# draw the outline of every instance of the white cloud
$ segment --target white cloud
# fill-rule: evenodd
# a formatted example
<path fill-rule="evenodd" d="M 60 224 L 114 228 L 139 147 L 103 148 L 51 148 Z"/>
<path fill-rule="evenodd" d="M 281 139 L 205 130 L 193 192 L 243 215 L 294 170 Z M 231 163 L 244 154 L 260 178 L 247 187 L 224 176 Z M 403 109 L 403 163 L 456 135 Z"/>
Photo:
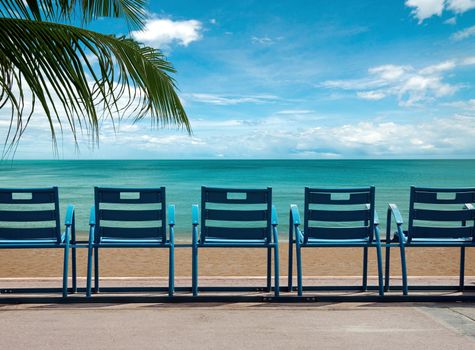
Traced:
<path fill-rule="evenodd" d="M 450 102 L 443 104 L 443 105 L 448 107 L 461 109 L 467 111 L 474 111 L 475 113 L 475 99 L 470 99 L 468 100 L 462 100 Z"/>
<path fill-rule="evenodd" d="M 420 24 L 426 19 L 436 15 L 440 16 L 443 12 L 445 0 L 407 0 L 405 3 L 406 6 L 413 8 L 412 13 L 415 17 L 417 17 Z"/>
<path fill-rule="evenodd" d="M 289 110 L 282 110 L 277 112 L 277 114 L 281 114 L 288 115 L 286 114 L 295 115 L 309 114 L 314 112 L 311 110 L 303 110 L 295 109 L 291 109 Z"/>
<path fill-rule="evenodd" d="M 194 101 L 202 103 L 212 104 L 217 105 L 235 105 L 245 103 L 256 103 L 254 104 L 270 103 L 278 100 L 278 97 L 273 95 L 259 95 L 239 96 L 219 95 L 215 94 L 199 93 L 191 93 L 189 94 L 184 94 L 185 98 L 189 98 Z"/>
<path fill-rule="evenodd" d="M 420 24 L 426 19 L 431 17 L 435 15 L 440 17 L 444 11 L 448 11 L 452 12 L 456 14 L 461 14 L 474 8 L 475 8 L 475 0 L 406 0 L 405 5 L 412 8 L 412 13 L 418 20 Z M 448 20 L 444 21 L 447 23 L 454 24 L 456 20 L 454 16 Z"/>
<path fill-rule="evenodd" d="M 264 45 L 271 45 L 275 42 L 274 39 L 271 38 L 267 36 L 260 37 L 254 36 L 251 39 L 252 43 Z"/>
<path fill-rule="evenodd" d="M 316 86 L 321 87 L 332 89 L 355 90 L 369 89 L 378 88 L 384 86 L 385 82 L 381 80 L 380 81 L 373 79 L 364 79 L 360 79 L 338 80 L 328 80 L 321 83 Z"/>
<path fill-rule="evenodd" d="M 453 60 L 449 60 L 440 63 L 428 66 L 420 70 L 420 74 L 426 75 L 430 75 L 452 70 L 456 67 L 456 62 Z"/>
<path fill-rule="evenodd" d="M 461 65 L 475 65 L 475 56 L 469 56 L 471 57 L 467 57 L 462 60 Z"/>
<path fill-rule="evenodd" d="M 452 17 L 444 21 L 444 24 L 455 25 L 457 23 L 457 19 L 454 15 L 454 17 Z"/>
<path fill-rule="evenodd" d="M 459 65 L 474 64 L 475 60 L 471 61 L 467 58 L 458 61 L 454 60 L 450 60 L 427 66 L 420 69 L 416 69 L 411 66 L 385 65 L 369 68 L 367 78 L 358 79 L 338 80 L 331 80 L 323 82 L 320 86 L 329 89 L 338 89 L 354 91 L 357 97 L 368 100 L 379 100 L 391 96 L 397 97 L 400 106 L 410 106 L 432 100 L 438 98 L 452 95 L 459 89 L 459 85 L 453 85 L 444 81 L 444 74 L 452 71 Z"/>
<path fill-rule="evenodd" d="M 475 0 L 447 0 L 446 3 L 446 8 L 456 13 L 463 13 L 472 9 L 475 8 Z"/>
<path fill-rule="evenodd" d="M 134 39 L 151 46 L 158 48 L 163 48 L 175 43 L 184 46 L 188 46 L 190 43 L 202 39 L 202 23 L 197 20 L 193 20 L 174 21 L 170 19 L 151 18 L 146 21 L 144 28 L 140 31 L 132 31 L 131 34 Z"/>
<path fill-rule="evenodd" d="M 369 69 L 369 73 L 374 74 L 380 76 L 381 79 L 385 81 L 394 81 L 398 79 L 409 70 L 410 70 L 410 67 L 405 66 L 389 65 L 382 65 L 384 66 L 380 66 L 374 67 Z"/>
<path fill-rule="evenodd" d="M 415 75 L 408 78 L 402 85 L 398 87 L 399 100 L 401 105 L 410 106 L 423 101 L 432 99 L 435 97 L 440 97 L 452 95 L 457 89 L 457 87 L 442 82 L 440 77 L 434 76 L 429 76 Z"/>
<path fill-rule="evenodd" d="M 142 158 L 275 158 L 318 158 L 431 157 L 466 157 L 475 153 L 475 117 L 453 116 L 408 122 L 400 122 L 369 119 L 350 123 L 327 124 L 322 116 L 314 112 L 305 110 L 284 110 L 285 113 L 276 113 L 267 117 L 250 119 L 192 119 L 194 134 L 190 136 L 183 132 L 151 128 L 146 121 L 133 124 L 123 123 L 117 135 L 110 121 L 105 121 L 101 128 L 100 147 L 92 151 L 86 135 L 79 135 L 80 153 L 75 153 L 70 139 L 64 139 L 64 149 L 60 148 L 61 156 L 78 158 L 134 158 L 138 155 Z M 16 155 L 17 158 L 48 158 L 52 156 L 48 129 L 37 119 L 26 132 Z M 460 101 L 459 106 L 465 108 L 475 108 L 475 100 Z M 327 116 L 326 120 L 339 120 Z M 0 117 L 0 122 L 6 121 Z"/>
<path fill-rule="evenodd" d="M 374 100 L 380 100 L 386 97 L 386 96 L 383 92 L 379 91 L 365 91 L 361 92 L 357 92 L 357 96 L 363 99 Z"/>
<path fill-rule="evenodd" d="M 475 26 L 472 26 L 459 31 L 458 31 L 451 36 L 453 40 L 459 41 L 470 37 L 475 35 Z"/>
<path fill-rule="evenodd" d="M 331 126 L 322 126 L 319 118 L 306 118 L 303 124 L 301 117 L 281 116 L 268 117 L 253 125 L 229 123 L 229 125 L 220 124 L 219 128 L 208 128 L 206 133 L 202 132 L 201 127 L 197 126 L 195 130 L 196 139 L 191 150 L 189 146 L 191 141 L 166 139 L 171 147 L 178 147 L 191 156 L 244 158 L 291 157 L 303 158 L 308 157 L 312 158 L 359 157 L 400 157 L 443 156 L 463 156 L 475 152 L 475 127 L 470 127 L 474 119 L 463 117 L 454 117 L 435 119 L 414 123 L 376 122 L 367 120 L 350 124 L 342 124 Z M 300 126 L 295 128 L 282 127 L 290 124 Z M 183 141 L 188 150 L 179 144 Z M 166 150 L 166 145 L 161 140 L 161 144 Z M 148 145 L 153 149 L 158 149 Z"/>

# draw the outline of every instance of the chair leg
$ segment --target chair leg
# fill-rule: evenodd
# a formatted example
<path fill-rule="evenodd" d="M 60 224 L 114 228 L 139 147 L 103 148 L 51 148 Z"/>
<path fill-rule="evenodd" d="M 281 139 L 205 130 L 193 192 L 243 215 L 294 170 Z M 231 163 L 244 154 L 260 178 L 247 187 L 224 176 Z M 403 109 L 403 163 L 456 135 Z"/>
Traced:
<path fill-rule="evenodd" d="M 71 230 L 71 241 L 74 245 L 72 249 L 72 293 L 77 293 L 77 261 L 76 256 L 77 258 L 76 245 L 76 231 L 75 220 L 73 219 Z"/>
<path fill-rule="evenodd" d="M 64 249 L 64 255 L 63 274 L 63 279 L 62 294 L 63 298 L 66 298 L 68 293 L 68 273 L 69 253 L 69 242 L 66 242 L 66 245 Z"/>
<path fill-rule="evenodd" d="M 407 295 L 408 293 L 407 274 L 406 261 L 405 248 L 403 244 L 404 243 L 400 243 L 401 266 L 402 274 L 402 279 L 403 295 Z"/>
<path fill-rule="evenodd" d="M 86 297 L 91 297 L 91 293 L 92 277 L 92 257 L 93 251 L 92 246 L 89 246 L 88 249 L 87 271 L 86 291 Z"/>
<path fill-rule="evenodd" d="M 460 266 L 459 285 L 459 290 L 462 291 L 464 290 L 464 282 L 465 264 L 465 247 L 461 247 L 460 256 Z"/>
<path fill-rule="evenodd" d="M 293 276 L 293 240 L 291 239 L 289 239 L 288 250 L 288 292 L 292 292 Z"/>
<path fill-rule="evenodd" d="M 272 283 L 271 279 L 272 273 L 272 248 L 267 248 L 267 287 L 266 291 L 269 292 L 271 291 Z"/>
<path fill-rule="evenodd" d="M 72 248 L 72 291 L 73 293 L 77 293 L 77 275 L 76 248 Z"/>
<path fill-rule="evenodd" d="M 364 247 L 363 250 L 363 267 L 362 286 L 362 291 L 367 291 L 367 281 L 368 263 L 368 247 Z"/>
<path fill-rule="evenodd" d="M 99 249 L 100 248 L 96 247 L 94 249 L 94 289 L 95 293 L 99 293 Z"/>
<path fill-rule="evenodd" d="M 382 255 L 382 251 L 380 243 L 378 243 L 376 249 L 377 247 L 377 254 L 378 274 L 378 286 L 379 294 L 380 296 L 384 296 L 383 277 L 383 272 Z"/>
<path fill-rule="evenodd" d="M 279 249 L 277 244 L 275 247 L 274 245 L 274 281 L 275 295 L 276 297 L 279 296 L 280 292 L 280 280 L 279 261 Z"/>
<path fill-rule="evenodd" d="M 173 296 L 174 292 L 174 247 L 172 244 L 169 249 L 169 289 L 168 294 L 170 297 Z"/>
<path fill-rule="evenodd" d="M 386 292 L 389 291 L 390 285 L 390 247 L 388 246 L 386 246 L 385 253 L 385 272 L 384 277 L 385 281 L 384 285 L 384 289 Z M 389 244 L 387 241 L 386 244 Z"/>
<path fill-rule="evenodd" d="M 301 248 L 297 243 L 296 247 L 296 251 L 297 269 L 297 280 L 298 292 L 298 296 L 302 296 L 303 292 L 302 279 L 302 269 L 301 252 Z"/>
<path fill-rule="evenodd" d="M 192 290 L 193 296 L 197 296 L 198 294 L 198 251 L 197 247 L 194 246 L 192 250 Z"/>

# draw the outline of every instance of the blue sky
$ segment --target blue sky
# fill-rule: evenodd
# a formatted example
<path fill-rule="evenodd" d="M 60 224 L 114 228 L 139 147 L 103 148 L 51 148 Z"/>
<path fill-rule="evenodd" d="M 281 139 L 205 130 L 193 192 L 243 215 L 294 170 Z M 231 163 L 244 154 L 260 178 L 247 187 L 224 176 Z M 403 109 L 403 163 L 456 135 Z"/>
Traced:
<path fill-rule="evenodd" d="M 307 1 L 200 1 L 151 1 L 145 31 L 129 33 L 146 44 L 163 50 L 178 72 L 175 76 L 180 95 L 192 123 L 193 135 L 174 129 L 153 129 L 148 122 L 134 124 L 124 121 L 116 135 L 110 123 L 104 122 L 99 148 L 90 148 L 87 135 L 80 138 L 80 150 L 76 151 L 67 131 L 59 148 L 61 158 L 338 158 L 472 158 L 475 150 L 475 0 Z M 39 112 L 38 117 L 24 137 L 15 158 L 52 158 L 49 136 Z M 90 25 L 92 29 L 106 33 L 127 34 L 127 26 L 121 20 L 100 20 Z M 8 117 L 7 110 L 0 112 L 0 122 Z"/>

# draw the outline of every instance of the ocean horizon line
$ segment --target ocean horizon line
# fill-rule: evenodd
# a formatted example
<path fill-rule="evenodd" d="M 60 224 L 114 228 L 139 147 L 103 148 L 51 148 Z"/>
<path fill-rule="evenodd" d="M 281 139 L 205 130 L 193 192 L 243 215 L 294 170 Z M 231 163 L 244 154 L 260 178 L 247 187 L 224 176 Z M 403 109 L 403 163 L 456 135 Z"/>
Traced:
<path fill-rule="evenodd" d="M 32 161 L 36 162 L 47 161 L 392 161 L 390 160 L 399 161 L 430 161 L 437 160 L 446 161 L 475 160 L 475 157 L 471 158 L 458 158 L 454 157 L 450 158 L 426 157 L 424 158 L 105 158 L 101 159 L 95 158 L 64 158 L 60 159 L 52 158 L 35 159 L 31 158 L 6 159 L 0 160 L 0 163 L 10 163 L 20 161 Z"/>

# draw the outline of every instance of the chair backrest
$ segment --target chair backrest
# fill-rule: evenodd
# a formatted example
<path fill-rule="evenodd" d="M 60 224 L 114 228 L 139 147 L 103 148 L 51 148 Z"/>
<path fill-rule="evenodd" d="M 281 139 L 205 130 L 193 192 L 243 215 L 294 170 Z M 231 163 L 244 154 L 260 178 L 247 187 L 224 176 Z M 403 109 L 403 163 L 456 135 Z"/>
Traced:
<path fill-rule="evenodd" d="M 136 240 L 151 239 L 158 239 L 166 242 L 166 202 L 165 187 L 157 188 L 138 189 L 130 188 L 103 188 L 95 187 L 95 206 L 96 224 L 95 237 L 96 243 L 103 238 Z"/>
<path fill-rule="evenodd" d="M 473 239 L 474 235 L 475 216 L 473 211 L 463 209 L 464 204 L 470 204 L 475 203 L 475 188 L 420 188 L 412 186 L 410 193 L 408 237 L 409 241 L 414 238 L 431 239 Z"/>
<path fill-rule="evenodd" d="M 0 189 L 0 240 L 44 240 L 61 242 L 61 232 L 58 191 L 57 186 L 52 188 L 30 189 Z"/>
<path fill-rule="evenodd" d="M 305 187 L 304 220 L 304 241 L 307 242 L 309 238 L 332 240 L 367 239 L 371 242 L 373 238 L 374 226 L 375 187 L 359 188 L 337 189 L 329 189 L 311 188 Z"/>
<path fill-rule="evenodd" d="M 272 196 L 272 189 L 231 189 L 202 187 L 201 198 L 201 242 L 205 242 L 206 239 L 251 240 L 256 240 L 264 242 L 270 242 L 271 236 Z"/>

